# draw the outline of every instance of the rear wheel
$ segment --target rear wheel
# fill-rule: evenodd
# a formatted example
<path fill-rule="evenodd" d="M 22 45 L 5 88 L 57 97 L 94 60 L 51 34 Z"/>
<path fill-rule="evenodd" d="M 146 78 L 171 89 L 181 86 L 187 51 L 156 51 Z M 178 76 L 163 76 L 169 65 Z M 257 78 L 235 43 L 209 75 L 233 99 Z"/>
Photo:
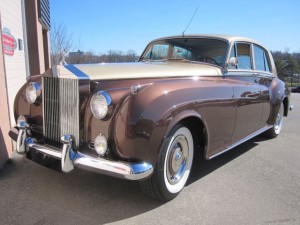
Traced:
<path fill-rule="evenodd" d="M 162 200 L 170 200 L 178 195 L 185 185 L 188 179 L 190 172 L 192 164 L 194 151 L 194 144 L 192 135 L 189 129 L 184 126 L 180 124 L 173 129 L 169 138 L 165 139 L 158 157 L 158 161 L 155 169 L 152 176 L 147 180 L 141 182 L 141 187 L 144 192 L 152 197 Z"/>
<path fill-rule="evenodd" d="M 285 104 L 281 103 L 277 116 L 272 128 L 270 129 L 265 132 L 265 135 L 270 138 L 274 138 L 278 136 L 280 134 L 282 127 L 283 123 L 284 111 L 284 105 Z"/>

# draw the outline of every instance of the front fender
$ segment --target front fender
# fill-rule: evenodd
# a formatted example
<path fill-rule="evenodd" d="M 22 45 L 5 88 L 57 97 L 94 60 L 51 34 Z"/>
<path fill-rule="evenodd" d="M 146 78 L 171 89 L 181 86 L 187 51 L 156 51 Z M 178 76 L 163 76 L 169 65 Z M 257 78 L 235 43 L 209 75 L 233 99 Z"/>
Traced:
<path fill-rule="evenodd" d="M 193 110 L 194 106 L 198 100 L 197 93 L 199 86 L 195 84 L 194 88 L 192 82 L 187 78 L 182 80 L 177 79 L 165 81 L 163 80 L 155 82 L 133 95 L 129 95 L 123 103 L 121 109 L 116 113 L 114 128 L 115 132 L 114 137 L 117 153 L 123 158 L 141 160 L 149 162 L 153 165 L 155 165 L 157 160 L 157 156 L 164 139 L 174 126 L 181 120 L 189 116 L 193 116 L 201 119 L 201 116 L 197 112 Z M 188 82 L 189 89 L 185 88 L 184 82 Z"/>
<path fill-rule="evenodd" d="M 42 103 L 35 105 L 37 104 L 29 104 L 26 99 L 26 89 L 30 81 L 31 82 L 37 82 L 40 86 L 42 89 L 42 77 L 41 75 L 37 75 L 35 76 L 31 76 L 29 80 L 21 87 L 16 96 L 14 102 L 14 118 L 16 123 L 18 118 L 21 115 L 25 116 L 28 120 L 29 122 L 42 127 L 43 123 L 43 119 L 42 118 L 43 114 L 42 107 Z"/>

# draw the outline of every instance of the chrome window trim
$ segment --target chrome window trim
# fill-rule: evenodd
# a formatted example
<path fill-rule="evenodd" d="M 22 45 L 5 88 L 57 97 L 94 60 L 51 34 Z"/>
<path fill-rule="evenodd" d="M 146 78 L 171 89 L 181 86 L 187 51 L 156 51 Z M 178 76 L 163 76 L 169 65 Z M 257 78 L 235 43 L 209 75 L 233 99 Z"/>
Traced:
<path fill-rule="evenodd" d="M 270 52 L 265 49 L 262 45 L 245 41 L 236 41 L 232 43 L 231 43 L 229 47 L 229 50 L 227 54 L 227 57 L 225 65 L 225 71 L 224 76 L 233 75 L 239 75 L 241 76 L 246 75 L 244 76 L 251 75 L 260 76 L 273 78 L 278 76 L 273 74 L 272 69 L 273 71 L 272 66 L 270 63 Z M 239 70 L 238 65 L 236 69 L 228 68 L 228 63 L 232 49 L 235 48 L 235 57 L 237 57 L 237 45 L 238 43 L 247 44 L 251 45 L 250 46 L 250 53 L 251 63 L 252 69 L 243 69 L 245 68 L 240 69 Z M 254 56 L 254 45 L 258 46 L 264 50 L 264 54 L 268 63 L 268 64 L 270 71 L 261 70 L 257 70 L 256 67 Z"/>

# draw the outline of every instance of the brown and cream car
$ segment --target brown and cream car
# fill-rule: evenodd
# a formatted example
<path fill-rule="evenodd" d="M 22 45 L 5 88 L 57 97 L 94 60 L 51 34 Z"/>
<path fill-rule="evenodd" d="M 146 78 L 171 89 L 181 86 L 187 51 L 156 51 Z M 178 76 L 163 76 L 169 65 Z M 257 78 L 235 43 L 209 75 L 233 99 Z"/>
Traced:
<path fill-rule="evenodd" d="M 166 200 L 174 198 L 184 187 L 189 176 L 195 152 L 204 149 L 201 153 L 205 159 L 209 160 L 262 133 L 271 138 L 277 137 L 281 130 L 283 116 L 287 116 L 290 108 L 289 93 L 284 82 L 277 78 L 275 66 L 270 52 L 257 42 L 250 39 L 231 36 L 190 35 L 163 38 L 152 41 L 146 48 L 138 62 L 133 63 L 74 65 L 57 66 L 39 76 L 31 77 L 16 95 L 14 113 L 17 124 L 10 132 L 11 138 L 17 142 L 17 152 L 25 155 L 30 159 L 44 163 L 55 159 L 60 163 L 62 172 L 68 173 L 76 167 L 131 180 L 139 180 L 144 191 L 155 198 Z"/>

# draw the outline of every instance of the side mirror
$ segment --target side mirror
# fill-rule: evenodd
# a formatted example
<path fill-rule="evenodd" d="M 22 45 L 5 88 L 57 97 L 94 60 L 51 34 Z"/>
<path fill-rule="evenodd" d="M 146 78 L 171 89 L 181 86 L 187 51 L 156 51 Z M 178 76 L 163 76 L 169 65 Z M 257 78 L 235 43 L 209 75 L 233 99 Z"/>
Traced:
<path fill-rule="evenodd" d="M 228 62 L 229 65 L 233 67 L 236 67 L 238 64 L 238 59 L 235 57 L 231 57 Z"/>
<path fill-rule="evenodd" d="M 229 65 L 233 67 L 236 67 L 238 64 L 238 59 L 235 57 L 231 57 L 228 62 Z"/>

